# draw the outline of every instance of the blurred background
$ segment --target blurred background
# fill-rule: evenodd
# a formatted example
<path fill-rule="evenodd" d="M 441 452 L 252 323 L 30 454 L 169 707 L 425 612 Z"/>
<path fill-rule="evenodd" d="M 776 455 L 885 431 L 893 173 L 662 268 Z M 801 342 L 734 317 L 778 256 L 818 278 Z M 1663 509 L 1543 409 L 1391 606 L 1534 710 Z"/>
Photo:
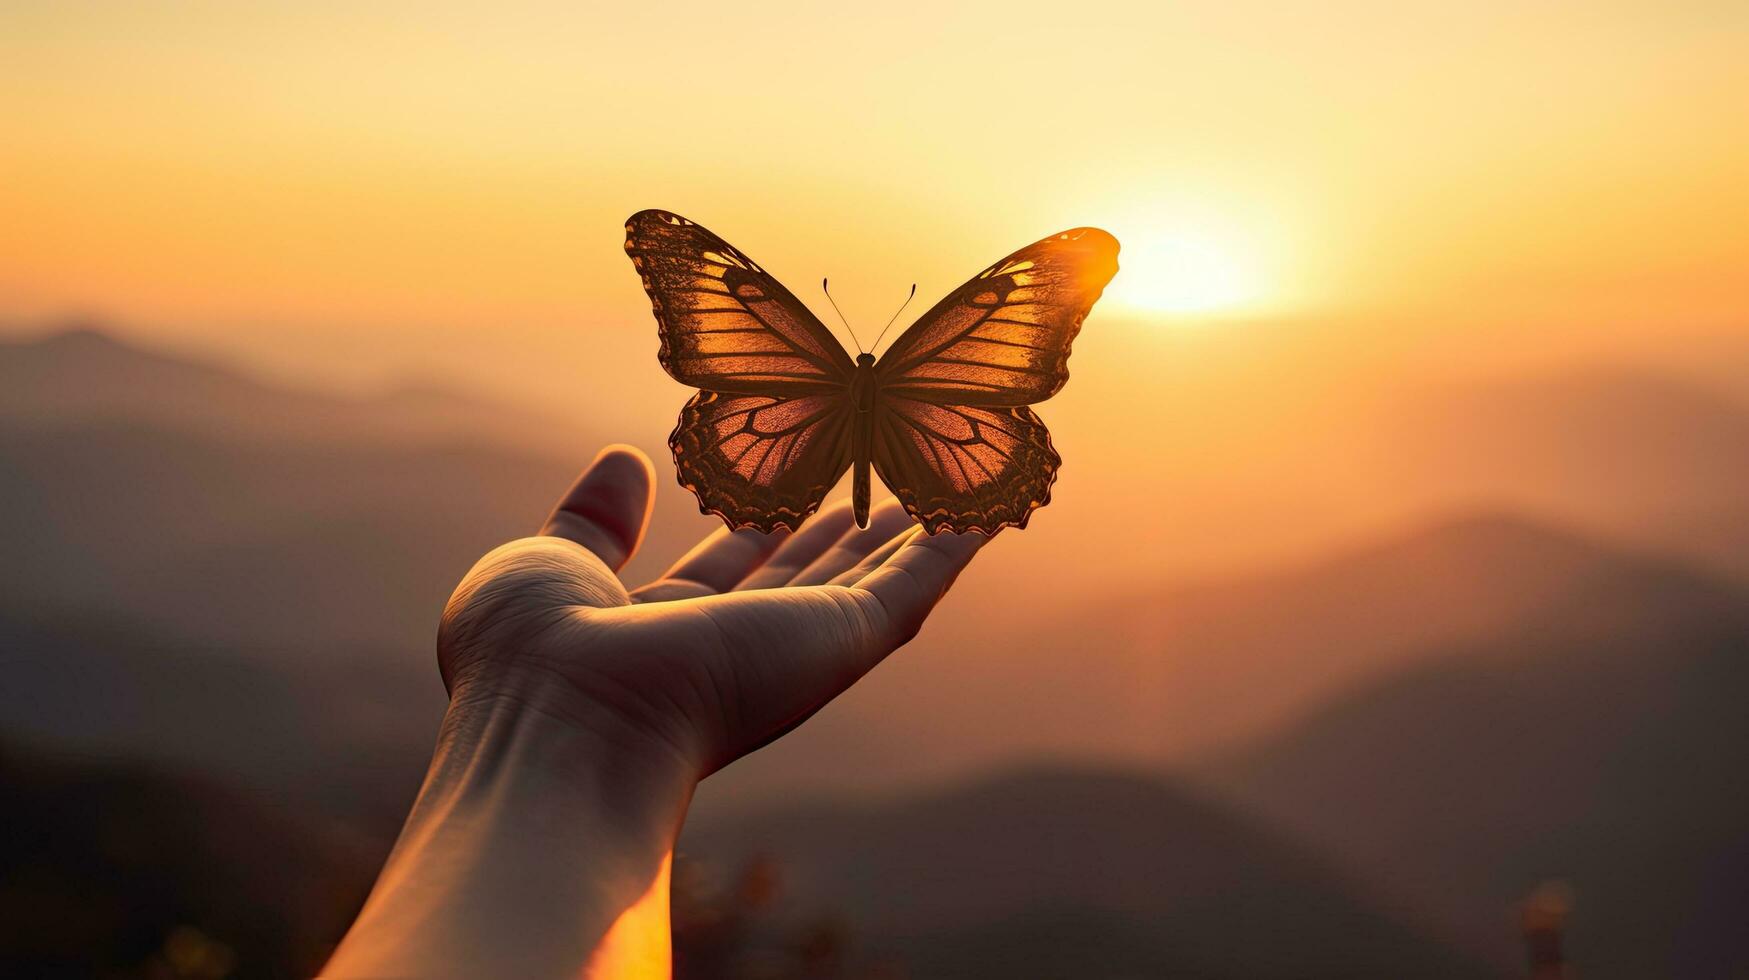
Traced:
<path fill-rule="evenodd" d="M 916 642 L 796 733 L 705 783 L 680 849 L 675 905 L 680 977 L 1218 977 L 1749 977 L 1749 492 L 1749 6 L 1727 3 L 731 5 L 11 3 L 0 11 L 0 772 L 0 973 L 19 976 L 294 977 L 316 970 L 362 900 L 423 773 L 444 701 L 431 641 L 448 590 L 483 550 L 530 531 L 603 443 L 642 445 L 662 473 L 656 521 L 628 579 L 652 576 L 713 525 L 674 482 L 664 439 L 687 392 L 660 372 L 649 305 L 621 249 L 623 218 L 646 206 L 676 210 L 721 233 L 804 296 L 829 275 L 852 322 L 878 327 L 914 280 L 929 302 L 1011 249 L 1075 224 L 1101 225 L 1123 241 L 1122 270 L 1077 341 L 1071 385 L 1040 409 L 1065 460 L 1053 503 L 1025 532 L 1000 535 Z"/>

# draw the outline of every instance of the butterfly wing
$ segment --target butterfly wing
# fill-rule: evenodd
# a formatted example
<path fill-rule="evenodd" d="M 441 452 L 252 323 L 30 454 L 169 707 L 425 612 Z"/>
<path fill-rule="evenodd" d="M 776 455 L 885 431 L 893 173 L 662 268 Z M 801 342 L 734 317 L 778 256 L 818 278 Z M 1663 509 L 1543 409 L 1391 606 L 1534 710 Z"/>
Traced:
<path fill-rule="evenodd" d="M 851 406 L 847 390 L 854 368 L 843 348 L 795 296 L 746 256 L 695 222 L 667 212 L 646 210 L 626 221 L 626 248 L 650 298 L 661 336 L 660 363 L 678 381 L 702 389 L 684 406 L 670 442 L 680 483 L 698 496 L 701 512 L 715 513 L 732 527 L 753 527 L 765 532 L 798 528 L 849 466 Z"/>
<path fill-rule="evenodd" d="M 1077 228 L 1036 242 L 1000 260 L 945 297 L 903 334 L 881 358 L 875 369 L 882 392 L 941 404 L 1011 406 L 1032 404 L 1052 397 L 1066 382 L 1069 350 L 1083 320 L 1117 270 L 1118 243 L 1112 235 L 1095 228 Z"/>
<path fill-rule="evenodd" d="M 958 406 L 885 395 L 876 420 L 873 465 L 906 509 L 931 534 L 946 530 L 992 534 L 1007 526 L 1025 527 L 1033 511 L 1047 504 L 1060 461 L 1045 426 L 1029 408 Z"/>
<path fill-rule="evenodd" d="M 1060 461 L 1046 427 L 1026 405 L 1051 397 L 1066 383 L 1069 349 L 1085 317 L 1117 270 L 1118 243 L 1110 234 L 1083 227 L 1056 235 L 1020 250 L 993 265 L 942 300 L 901 336 L 875 366 L 879 394 L 872 464 L 908 511 L 932 533 L 944 530 L 992 534 L 1007 526 L 1024 527 L 1033 511 L 1047 504 Z"/>
<path fill-rule="evenodd" d="M 758 265 L 717 236 L 686 218 L 663 211 L 645 210 L 627 220 L 625 248 L 641 278 L 660 328 L 659 360 L 667 372 L 681 383 L 710 391 L 755 394 L 806 394 L 847 386 L 854 366 L 844 349 L 798 299 Z"/>
<path fill-rule="evenodd" d="M 680 483 L 698 496 L 701 512 L 717 514 L 732 528 L 751 527 L 769 533 L 781 528 L 797 530 L 851 464 L 851 405 L 843 395 L 830 393 L 793 396 L 700 391 L 684 407 L 670 441 Z"/>

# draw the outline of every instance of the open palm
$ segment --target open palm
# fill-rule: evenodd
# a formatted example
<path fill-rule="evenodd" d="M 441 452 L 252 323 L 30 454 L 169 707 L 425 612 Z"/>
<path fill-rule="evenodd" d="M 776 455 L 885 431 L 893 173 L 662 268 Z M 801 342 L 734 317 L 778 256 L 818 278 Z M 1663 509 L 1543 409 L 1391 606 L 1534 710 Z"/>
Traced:
<path fill-rule="evenodd" d="M 720 768 L 804 720 L 917 633 L 928 613 L 986 539 L 980 534 L 926 536 L 891 499 L 876 508 L 866 529 L 854 528 L 848 505 L 829 506 L 793 535 L 717 529 L 657 580 L 629 592 L 616 576 L 642 539 L 652 500 L 652 467 L 636 449 L 615 447 L 603 452 L 551 515 L 539 536 L 513 541 L 486 555 L 464 578 L 445 611 L 439 642 L 439 664 L 454 699 L 512 697 L 594 730 L 670 749 L 701 776 Z"/>

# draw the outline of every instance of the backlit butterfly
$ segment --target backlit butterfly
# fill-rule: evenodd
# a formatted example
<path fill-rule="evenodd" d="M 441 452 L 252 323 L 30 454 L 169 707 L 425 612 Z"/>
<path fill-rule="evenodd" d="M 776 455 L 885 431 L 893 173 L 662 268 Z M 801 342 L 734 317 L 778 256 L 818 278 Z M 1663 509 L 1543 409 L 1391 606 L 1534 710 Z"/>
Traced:
<path fill-rule="evenodd" d="M 653 304 L 660 331 L 659 363 L 678 381 L 701 390 L 686 403 L 670 440 L 680 482 L 697 495 L 702 512 L 715 513 L 732 527 L 795 530 L 849 468 L 853 471 L 853 509 L 858 526 L 868 525 L 871 467 L 926 530 L 995 533 L 1005 526 L 1025 527 L 1032 511 L 1047 504 L 1060 459 L 1041 420 L 1026 406 L 1049 398 L 1066 384 L 1069 349 L 1085 317 L 1117 270 L 1118 242 L 1104 230 L 1079 228 L 1048 237 L 1001 259 L 941 300 L 900 336 L 878 361 L 872 353 L 850 354 L 797 298 L 751 259 L 696 223 L 672 213 L 646 209 L 627 220 L 625 247 Z"/>

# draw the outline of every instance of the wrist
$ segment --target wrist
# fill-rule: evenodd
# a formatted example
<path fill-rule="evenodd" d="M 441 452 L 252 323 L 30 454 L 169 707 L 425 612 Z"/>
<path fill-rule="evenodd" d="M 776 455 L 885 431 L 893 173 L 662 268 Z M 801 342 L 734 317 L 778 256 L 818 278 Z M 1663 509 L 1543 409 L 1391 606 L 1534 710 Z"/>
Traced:
<path fill-rule="evenodd" d="M 569 680 L 536 668 L 500 671 L 490 682 L 476 681 L 456 687 L 441 725 L 431 773 L 434 779 L 463 791 L 475 788 L 476 784 L 561 779 L 579 786 L 610 788 L 617 794 L 660 795 L 682 784 L 688 793 L 701 776 L 696 754 L 681 738 L 658 735 L 574 687 Z"/>
<path fill-rule="evenodd" d="M 639 927 L 633 943 L 666 953 L 668 943 L 666 869 L 696 782 L 696 772 L 670 747 L 592 718 L 583 723 L 559 706 L 502 687 L 490 693 L 458 691 L 445 716 L 430 771 L 373 894 L 329 968 L 337 974 L 580 975 L 636 907 Z M 556 909 L 564 925 L 531 938 L 518 908 Z M 490 964 L 470 959 L 486 949 L 500 952 Z M 505 949 L 519 950 L 520 960 L 507 965 L 500 957 Z"/>

